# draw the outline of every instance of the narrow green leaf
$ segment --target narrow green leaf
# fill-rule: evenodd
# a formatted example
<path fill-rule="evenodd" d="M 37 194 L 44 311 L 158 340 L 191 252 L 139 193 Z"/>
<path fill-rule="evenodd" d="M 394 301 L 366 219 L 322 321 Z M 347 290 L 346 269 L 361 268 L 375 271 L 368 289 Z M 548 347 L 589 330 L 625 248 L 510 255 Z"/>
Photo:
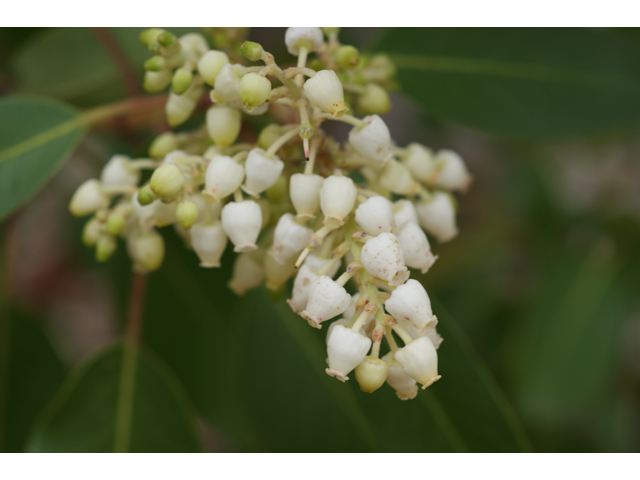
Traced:
<path fill-rule="evenodd" d="M 72 373 L 47 409 L 29 442 L 30 452 L 110 452 L 117 451 L 140 452 L 199 452 L 201 448 L 196 433 L 193 416 L 186 396 L 172 373 L 158 360 L 145 351 L 126 343 L 116 345 L 95 356 Z"/>
<path fill-rule="evenodd" d="M 80 139 L 84 131 L 83 121 L 76 111 L 62 103 L 50 100 L 30 98 L 11 98 L 0 101 L 0 221 L 19 207 L 38 191 L 61 166 Z"/>
<path fill-rule="evenodd" d="M 500 134 L 533 139 L 548 139 L 634 125 L 640 123 L 640 50 L 612 33 L 585 29 L 521 29 L 461 28 L 409 29 L 388 29 L 377 42 L 377 49 L 389 54 L 397 65 L 402 91 L 417 101 L 428 114 Z"/>

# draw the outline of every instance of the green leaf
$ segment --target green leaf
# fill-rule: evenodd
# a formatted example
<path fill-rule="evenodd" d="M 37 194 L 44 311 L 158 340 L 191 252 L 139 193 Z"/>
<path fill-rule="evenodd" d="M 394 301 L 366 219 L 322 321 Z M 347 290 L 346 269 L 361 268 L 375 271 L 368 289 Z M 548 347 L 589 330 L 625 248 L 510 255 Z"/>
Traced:
<path fill-rule="evenodd" d="M 30 452 L 197 452 L 201 450 L 189 404 L 177 380 L 165 366 L 147 352 L 126 343 L 116 345 L 95 356 L 72 373 L 47 409 L 29 443 Z"/>
<path fill-rule="evenodd" d="M 33 425 L 33 421 L 55 394 L 65 377 L 65 368 L 51 346 L 38 324 L 26 316 L 14 312 L 0 319 L 0 354 L 0 451 L 9 452 L 24 452 L 26 438 Z"/>
<path fill-rule="evenodd" d="M 418 102 L 428 114 L 495 133 L 531 139 L 546 139 L 630 126 L 640 123 L 640 51 L 628 42 L 612 33 L 587 29 L 432 28 L 426 29 L 404 28 L 385 31 L 377 44 L 377 50 L 388 53 L 396 63 L 402 91 Z"/>
<path fill-rule="evenodd" d="M 83 121 L 76 111 L 64 104 L 51 100 L 19 97 L 0 100 L 0 221 L 24 203 L 39 190 L 60 167 L 79 141 L 84 131 Z"/>

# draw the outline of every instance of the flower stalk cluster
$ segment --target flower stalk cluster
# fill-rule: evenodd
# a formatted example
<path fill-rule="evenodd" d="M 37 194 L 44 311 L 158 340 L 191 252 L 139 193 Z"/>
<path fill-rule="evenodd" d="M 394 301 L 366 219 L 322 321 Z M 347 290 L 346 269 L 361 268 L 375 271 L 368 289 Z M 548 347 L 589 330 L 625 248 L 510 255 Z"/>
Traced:
<path fill-rule="evenodd" d="M 381 116 L 390 109 L 388 90 L 393 87 L 395 68 L 386 56 L 364 57 L 354 47 L 339 44 L 337 28 L 288 28 L 284 39 L 288 50 L 298 61 L 283 69 L 261 45 L 244 40 L 237 30 L 215 30 L 215 42 L 224 48 L 213 50 L 204 35 L 193 33 L 179 38 L 159 28 L 142 32 L 141 39 L 155 55 L 146 62 L 145 88 L 152 93 L 171 88 L 165 109 L 169 125 L 178 126 L 191 117 L 199 105 L 210 101 L 202 128 L 180 133 L 167 132 L 157 137 L 149 148 L 149 158 L 133 159 L 117 154 L 106 164 L 99 179 L 88 180 L 79 187 L 70 202 L 70 211 L 77 216 L 92 215 L 85 227 L 82 241 L 95 249 L 97 261 L 106 261 L 117 248 L 117 238 L 124 238 L 135 270 L 146 274 L 159 268 L 165 255 L 164 240 L 157 230 L 170 225 L 196 254 L 203 268 L 217 267 L 229 243 L 237 254 L 228 286 L 239 295 L 264 283 L 270 290 L 283 290 L 292 279 L 290 308 L 316 329 L 328 322 L 326 373 L 344 382 L 353 373 L 363 392 L 373 392 L 387 382 L 401 399 L 409 399 L 439 379 L 436 353 L 441 341 L 428 295 L 421 283 L 410 277 L 410 268 L 426 273 L 437 258 L 432 252 L 427 234 L 439 242 L 449 241 L 458 234 L 453 192 L 465 191 L 472 180 L 461 157 L 448 149 L 437 152 L 417 143 L 398 148 Z M 256 140 L 244 135 L 243 126 L 255 115 L 269 115 L 273 122 L 261 130 Z M 327 120 L 349 124 L 348 142 L 340 143 L 325 133 L 322 127 Z M 230 62 L 239 52 L 258 66 Z M 150 181 L 140 184 L 142 170 L 151 170 Z"/>

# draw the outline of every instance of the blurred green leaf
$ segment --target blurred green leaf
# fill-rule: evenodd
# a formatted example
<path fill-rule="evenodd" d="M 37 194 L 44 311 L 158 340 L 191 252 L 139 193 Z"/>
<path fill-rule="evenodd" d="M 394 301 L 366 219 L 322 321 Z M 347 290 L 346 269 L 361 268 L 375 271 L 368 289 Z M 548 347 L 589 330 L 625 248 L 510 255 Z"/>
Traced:
<path fill-rule="evenodd" d="M 36 417 L 55 394 L 65 377 L 65 369 L 38 324 L 21 314 L 14 312 L 0 319 L 0 325 L 4 327 L 0 334 L 0 452 L 19 452 L 24 451 L 26 439 Z"/>
<path fill-rule="evenodd" d="M 466 338 L 442 309 L 437 307 L 445 342 L 439 352 L 443 379 L 411 401 L 401 402 L 387 385 L 371 395 L 360 392 L 355 381 L 342 384 L 324 373 L 326 353 L 325 340 L 326 330 L 312 330 L 282 302 L 271 300 L 264 289 L 257 289 L 238 299 L 223 285 L 229 274 L 228 268 L 209 270 L 199 268 L 194 254 L 177 246 L 170 249 L 163 269 L 151 279 L 145 341 L 177 372 L 201 413 L 237 450 L 289 452 L 306 451 L 522 451 L 530 448 L 522 427 L 492 377 L 473 352 Z M 231 258 L 225 258 L 222 265 L 229 265 Z"/>
<path fill-rule="evenodd" d="M 62 103 L 50 100 L 18 97 L 0 100 L 0 220 L 19 207 L 38 191 L 41 186 L 55 173 L 79 141 L 84 131 L 84 127 L 76 111 Z"/>
<path fill-rule="evenodd" d="M 141 452 L 201 452 L 189 403 L 179 383 L 166 367 L 147 352 L 127 345 L 118 344 L 95 356 L 72 373 L 48 407 L 30 440 L 28 446 L 31 452 L 109 452 L 118 451 Z"/>
<path fill-rule="evenodd" d="M 428 114 L 500 134 L 532 139 L 546 139 L 637 125 L 640 121 L 640 50 L 611 32 L 573 28 L 562 29 L 554 28 L 520 29 L 499 28 L 398 28 L 385 31 L 377 43 L 377 50 L 388 53 L 397 65 L 402 91 L 417 101 Z"/>

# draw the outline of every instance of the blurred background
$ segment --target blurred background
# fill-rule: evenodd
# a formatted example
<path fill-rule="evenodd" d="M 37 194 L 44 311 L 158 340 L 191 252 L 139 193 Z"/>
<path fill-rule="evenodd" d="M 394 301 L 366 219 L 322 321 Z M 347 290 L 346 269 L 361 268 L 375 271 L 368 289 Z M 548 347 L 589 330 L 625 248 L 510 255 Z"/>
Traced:
<path fill-rule="evenodd" d="M 168 249 L 163 269 L 150 275 L 142 333 L 144 357 L 140 357 L 130 431 L 133 451 L 608 451 L 623 452 L 640 450 L 640 34 L 638 30 L 542 29 L 343 29 L 339 39 L 366 52 L 385 52 L 397 63 L 398 83 L 391 112 L 384 117 L 398 146 L 416 141 L 435 149 L 446 148 L 459 152 L 476 178 L 468 194 L 458 196 L 460 236 L 449 244 L 431 246 L 440 259 L 421 279 L 429 290 L 445 341 L 439 351 L 441 380 L 410 402 L 399 402 L 388 386 L 371 395 L 360 392 L 355 381 L 342 385 L 324 374 L 324 332 L 312 331 L 289 312 L 283 298 L 260 289 L 238 299 L 226 288 L 233 252 L 226 252 L 222 269 L 204 270 L 171 229 L 162 229 Z M 110 451 L 118 421 L 119 347 L 130 280 L 130 263 L 122 245 L 110 263 L 100 266 L 80 240 L 84 221 L 72 218 L 66 207 L 74 190 L 83 180 L 97 176 L 102 166 L 115 152 L 142 157 L 161 125 L 161 113 L 152 128 L 117 124 L 91 130 L 41 190 L 2 221 L 2 323 L 0 331 L 0 451 Z M 0 101 L 13 94 L 33 94 L 56 98 L 82 109 L 144 93 L 121 75 L 124 60 L 140 79 L 148 52 L 137 40 L 137 29 L 0 29 Z M 284 29 L 253 29 L 249 35 L 284 64 L 294 61 L 283 48 Z M 188 126 L 202 121 L 206 105 Z M 335 128 L 336 138 L 346 138 L 346 132 Z M 17 120 L 4 116 L 0 127 Z"/>

